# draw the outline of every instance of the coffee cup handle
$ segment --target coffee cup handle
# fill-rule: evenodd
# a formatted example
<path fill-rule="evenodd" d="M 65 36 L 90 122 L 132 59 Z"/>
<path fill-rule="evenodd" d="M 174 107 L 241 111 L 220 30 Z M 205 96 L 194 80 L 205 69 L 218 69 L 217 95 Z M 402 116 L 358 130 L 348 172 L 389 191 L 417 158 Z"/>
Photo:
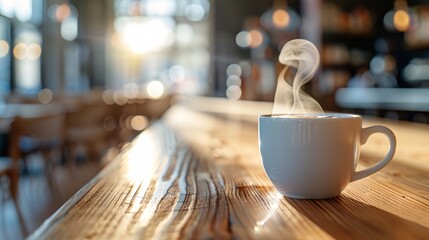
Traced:
<path fill-rule="evenodd" d="M 372 167 L 359 171 L 354 172 L 351 178 L 351 182 L 361 179 L 370 175 L 380 170 L 389 163 L 392 159 L 396 150 L 396 139 L 394 134 L 389 128 L 379 125 L 368 127 L 362 129 L 361 138 L 361 144 L 364 145 L 367 141 L 370 135 L 377 133 L 381 133 L 388 137 L 390 146 L 388 151 L 384 159 L 380 161 Z"/>

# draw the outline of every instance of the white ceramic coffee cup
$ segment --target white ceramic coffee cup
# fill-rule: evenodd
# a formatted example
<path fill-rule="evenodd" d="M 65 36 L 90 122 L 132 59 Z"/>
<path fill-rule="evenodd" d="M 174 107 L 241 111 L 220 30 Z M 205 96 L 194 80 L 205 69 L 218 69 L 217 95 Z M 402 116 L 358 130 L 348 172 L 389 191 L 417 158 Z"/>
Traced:
<path fill-rule="evenodd" d="M 393 158 L 396 147 L 396 138 L 391 130 L 383 126 L 373 126 L 366 128 L 362 128 L 362 118 L 358 115 L 335 113 L 326 113 L 324 114 L 286 115 L 263 115 L 259 116 L 258 130 L 259 134 L 259 146 L 264 168 L 268 176 L 278 191 L 285 196 L 293 198 L 312 199 L 328 198 L 338 196 L 349 183 L 368 176 L 380 170 Z M 390 147 L 384 159 L 371 167 L 357 172 L 356 167 L 359 160 L 361 145 L 366 143 L 369 136 L 374 133 L 382 133 L 389 139 Z"/>

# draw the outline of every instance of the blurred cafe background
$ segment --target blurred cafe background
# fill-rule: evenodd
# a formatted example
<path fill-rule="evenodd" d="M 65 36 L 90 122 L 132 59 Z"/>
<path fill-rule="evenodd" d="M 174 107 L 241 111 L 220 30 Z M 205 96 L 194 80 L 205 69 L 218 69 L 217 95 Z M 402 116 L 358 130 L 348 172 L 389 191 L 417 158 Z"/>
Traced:
<path fill-rule="evenodd" d="M 0 0 L 0 201 L 0 239 L 19 239 L 34 231 L 38 226 L 102 168 L 112 156 L 167 110 L 173 96 L 184 95 L 218 97 L 231 100 L 273 101 L 278 75 L 283 66 L 278 61 L 278 55 L 283 45 L 290 40 L 300 38 L 311 40 L 321 51 L 321 67 L 314 79 L 305 86 L 305 91 L 318 100 L 324 110 L 351 112 L 390 119 L 429 123 L 429 0 L 348 0 L 239 0 L 229 1 L 195 0 Z M 60 116 L 60 120 L 47 119 Z"/>

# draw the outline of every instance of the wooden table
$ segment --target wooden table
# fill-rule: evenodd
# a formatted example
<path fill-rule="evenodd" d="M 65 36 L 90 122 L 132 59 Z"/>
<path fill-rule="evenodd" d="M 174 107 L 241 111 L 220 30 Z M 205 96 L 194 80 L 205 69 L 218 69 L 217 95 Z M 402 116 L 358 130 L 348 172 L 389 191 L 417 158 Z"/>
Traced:
<path fill-rule="evenodd" d="M 50 104 L 36 104 L 16 103 L 8 104 L 0 103 L 0 133 L 8 133 L 11 122 L 17 117 L 32 118 L 63 113 L 72 109 L 72 106 L 67 106 L 63 104 L 52 103 Z"/>
<path fill-rule="evenodd" d="M 161 120 L 152 125 L 121 151 L 114 161 L 43 224 L 29 239 L 37 239 L 202 239 L 213 238 L 270 239 L 429 239 L 429 126 L 402 122 L 390 122 L 374 119 L 366 120 L 364 125 L 381 124 L 389 126 L 396 133 L 398 140 L 397 154 L 392 162 L 381 171 L 367 178 L 350 184 L 340 197 L 323 200 L 297 200 L 284 197 L 278 194 L 264 173 L 258 148 L 256 114 L 270 112 L 268 104 L 235 102 L 234 104 L 225 100 L 193 99 L 172 107 Z M 379 160 L 387 148 L 387 141 L 381 136 L 375 135 L 363 150 L 359 167 L 369 166 Z"/>
<path fill-rule="evenodd" d="M 8 156 L 8 144 L 10 128 L 11 124 L 16 117 L 29 118 L 34 118 L 65 113 L 65 112 L 75 108 L 71 106 L 57 103 L 43 104 L 14 103 L 0 103 L 0 157 Z"/>

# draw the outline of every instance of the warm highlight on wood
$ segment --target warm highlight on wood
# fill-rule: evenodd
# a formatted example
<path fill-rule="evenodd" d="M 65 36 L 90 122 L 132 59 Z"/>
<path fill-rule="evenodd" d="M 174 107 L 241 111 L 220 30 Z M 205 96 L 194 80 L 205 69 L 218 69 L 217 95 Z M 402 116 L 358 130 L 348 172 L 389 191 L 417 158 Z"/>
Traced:
<path fill-rule="evenodd" d="M 340 197 L 324 200 L 297 200 L 286 198 L 278 194 L 264 173 L 258 148 L 256 115 L 265 109 L 249 103 L 247 111 L 254 106 L 253 117 L 248 113 L 240 115 L 222 102 L 209 102 L 199 105 L 207 108 L 205 112 L 197 111 L 198 107 L 188 103 L 186 107 L 179 105 L 172 107 L 162 119 L 152 125 L 127 146 L 106 169 L 71 199 L 55 214 L 42 225 L 30 238 L 35 239 L 240 239 L 426 239 L 429 235 L 429 149 L 427 145 L 429 138 L 429 127 L 410 123 L 388 123 L 375 120 L 365 122 L 365 125 L 378 123 L 389 126 L 396 133 L 398 140 L 397 154 L 392 162 L 384 169 L 372 176 L 350 184 Z M 373 136 L 362 154 L 360 167 L 366 167 L 376 162 L 384 155 L 387 142 L 383 137 Z"/>

